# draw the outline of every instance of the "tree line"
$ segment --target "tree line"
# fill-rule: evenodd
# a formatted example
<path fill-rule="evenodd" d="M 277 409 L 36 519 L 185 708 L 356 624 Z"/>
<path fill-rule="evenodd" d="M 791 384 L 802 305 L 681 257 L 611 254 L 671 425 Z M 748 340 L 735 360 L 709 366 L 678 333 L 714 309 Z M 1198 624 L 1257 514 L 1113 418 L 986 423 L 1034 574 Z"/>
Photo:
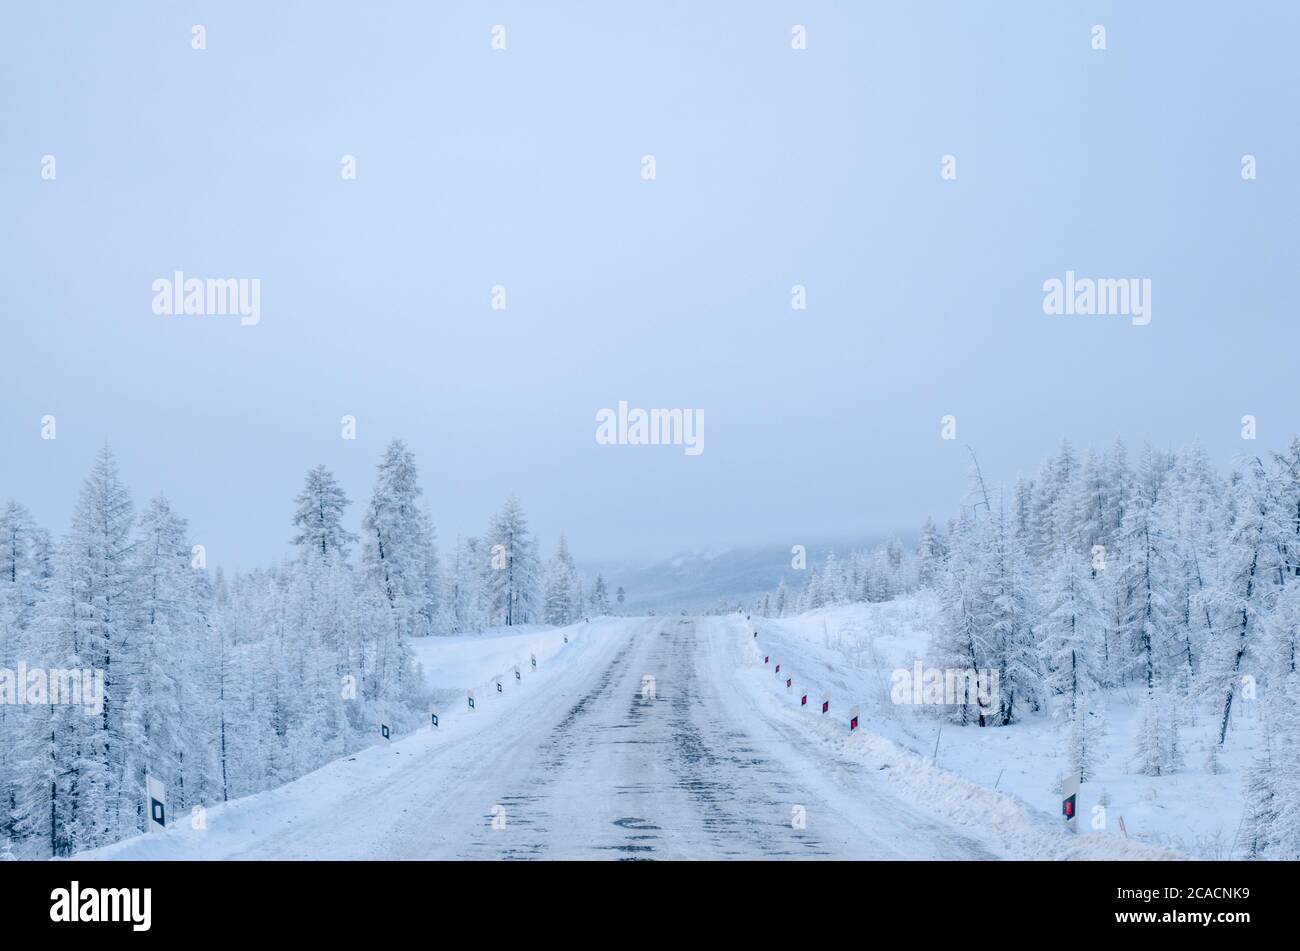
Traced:
<path fill-rule="evenodd" d="M 1103 695 L 1118 688 L 1134 693 L 1141 707 L 1130 770 L 1160 776 L 1194 767 L 1217 773 L 1243 704 L 1256 704 L 1262 741 L 1243 780 L 1247 806 L 1238 845 L 1248 857 L 1300 859 L 1300 675 L 1296 670 L 1300 629 L 1300 438 L 1284 451 L 1245 459 L 1225 475 L 1218 475 L 1199 446 L 1172 453 L 1146 446 L 1133 464 L 1123 443 L 1081 456 L 1065 441 L 1033 478 L 1017 480 L 1009 492 L 990 488 L 974 464 L 971 492 L 959 514 L 941 529 L 927 519 L 915 553 L 903 553 L 896 543 L 810 569 L 802 591 L 790 598 L 783 586 L 756 606 L 760 612 L 778 615 L 846 601 L 883 600 L 887 589 L 928 588 L 937 594 L 939 614 L 926 662 L 940 668 L 997 672 L 999 689 L 993 709 L 958 703 L 936 708 L 953 722 L 984 727 L 1007 727 L 1036 712 L 1060 718 L 1069 763 L 1087 779 L 1094 773 L 1105 724 Z M 1203 762 L 1188 765 L 1186 734 L 1195 725 L 1208 735 Z"/>
<path fill-rule="evenodd" d="M 356 532 L 346 525 L 351 500 L 324 465 L 309 469 L 292 511 L 294 555 L 275 565 L 227 577 L 220 567 L 210 573 L 202 547 L 193 544 L 186 521 L 161 494 L 138 514 L 109 447 L 102 449 L 81 489 L 68 532 L 57 540 L 14 501 L 0 511 L 0 702 L 0 763 L 0 857 L 39 858 L 70 855 L 145 830 L 145 774 L 165 782 L 173 815 L 188 821 L 190 810 L 280 785 L 374 741 L 380 721 L 399 732 L 423 723 L 429 697 L 409 644 L 410 638 L 540 622 L 563 624 L 609 610 L 602 578 L 589 582 L 577 569 L 562 536 L 553 558 L 542 568 L 537 540 L 516 497 L 509 498 L 480 538 L 459 539 L 444 569 L 412 452 L 397 440 L 385 448 Z M 96 713 L 42 694 L 16 704 L 18 670 L 102 670 L 103 703 Z"/>

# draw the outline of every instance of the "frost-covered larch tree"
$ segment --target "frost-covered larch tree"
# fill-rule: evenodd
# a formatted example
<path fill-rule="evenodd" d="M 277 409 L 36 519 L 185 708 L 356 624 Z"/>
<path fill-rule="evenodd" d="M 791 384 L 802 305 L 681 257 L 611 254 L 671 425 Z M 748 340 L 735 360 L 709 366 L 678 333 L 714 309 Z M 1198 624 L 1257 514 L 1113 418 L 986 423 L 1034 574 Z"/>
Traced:
<path fill-rule="evenodd" d="M 423 493 L 414 456 L 400 440 L 394 440 L 386 449 L 377 470 L 375 486 L 363 519 L 361 558 L 363 577 L 383 594 L 394 613 L 398 631 L 406 637 L 427 632 L 426 620 L 436 609 L 428 604 L 434 588 L 429 581 L 431 539 L 427 518 L 418 501 Z"/>
<path fill-rule="evenodd" d="M 547 624 L 562 625 L 572 623 L 581 609 L 574 601 L 575 587 L 577 572 L 575 564 L 568 550 L 565 536 L 561 533 L 555 555 L 547 564 L 544 575 L 544 618 Z"/>
<path fill-rule="evenodd" d="M 326 559 L 336 557 L 346 560 L 349 548 L 359 537 L 344 527 L 343 519 L 350 500 L 331 472 L 323 465 L 317 465 L 308 471 L 302 490 L 296 498 L 292 522 L 297 531 L 293 541 L 305 558 L 309 554 Z"/>
<path fill-rule="evenodd" d="M 541 578 L 536 549 L 524 514 L 517 498 L 512 494 L 501 511 L 492 518 L 487 537 L 489 568 L 486 574 L 486 587 L 491 623 L 509 626 L 530 623 L 536 619 L 538 590 Z"/>

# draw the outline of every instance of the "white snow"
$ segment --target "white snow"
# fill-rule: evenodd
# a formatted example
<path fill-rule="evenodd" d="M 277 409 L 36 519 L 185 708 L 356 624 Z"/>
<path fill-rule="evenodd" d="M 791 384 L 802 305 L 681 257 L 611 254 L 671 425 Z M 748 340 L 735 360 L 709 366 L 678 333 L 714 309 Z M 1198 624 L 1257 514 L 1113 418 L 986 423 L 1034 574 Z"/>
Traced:
<path fill-rule="evenodd" d="M 754 618 L 762 646 L 801 682 L 828 689 L 839 722 L 851 702 L 861 704 L 863 727 L 930 764 L 938 744 L 937 763 L 944 774 L 960 776 L 981 788 L 1010 794 L 1031 813 L 1055 819 L 1060 803 L 1056 785 L 1067 772 L 1062 725 L 1044 712 L 1008 727 L 984 728 L 941 723 L 933 709 L 890 702 L 891 671 L 927 661 L 927 646 L 937 607 L 933 595 L 926 592 L 884 603 L 843 605 L 780 620 Z M 1182 730 L 1187 762 L 1180 772 L 1155 778 L 1130 771 L 1138 711 L 1136 692 L 1118 688 L 1105 693 L 1106 728 L 1097 778 L 1082 785 L 1079 799 L 1080 823 L 1092 823 L 1094 806 L 1105 804 L 1105 830 L 1081 826 L 1082 838 L 1098 835 L 1121 836 L 1119 820 L 1122 816 L 1129 838 L 1205 859 L 1228 859 L 1243 813 L 1242 772 L 1256 748 L 1258 720 L 1250 703 L 1241 704 L 1217 775 L 1205 771 L 1204 760 L 1217 720 L 1212 711 L 1201 711 Z M 910 765 L 908 781 L 926 785 L 926 770 Z M 888 747 L 872 740 L 871 755 L 887 759 Z"/>
<path fill-rule="evenodd" d="M 444 700 L 441 725 L 334 762 L 288 785 L 207 809 L 205 829 L 178 815 L 167 832 L 143 835 L 77 856 L 91 859 L 658 858 L 1178 858 L 1157 844 L 1184 845 L 1213 826 L 1205 821 L 1177 835 L 1178 818 L 1215 805 L 1193 773 L 1161 779 L 1131 776 L 1108 760 L 1101 782 L 1083 787 L 1081 819 L 1087 820 L 1100 788 L 1110 792 L 1109 817 L 1125 816 L 1131 838 L 1122 837 L 1113 818 L 1104 830 L 1063 831 L 1052 786 L 1061 768 L 1050 721 L 986 730 L 944 727 L 938 766 L 930 761 L 937 726 L 929 712 L 890 704 L 887 673 L 922 650 L 932 604 L 922 597 L 883 604 L 844 607 L 780 621 L 729 617 L 605 618 L 563 629 L 531 628 L 464 638 L 436 638 L 415 644 L 430 684 Z M 853 703 L 861 707 L 861 729 L 850 735 L 846 714 Z M 1223 806 L 1236 785 L 1232 777 L 1216 777 Z M 1132 717 L 1118 719 L 1111 739 L 1120 747 Z M 472 714 L 463 700 L 467 686 L 476 686 L 480 707 Z M 802 686 L 811 687 L 807 709 L 797 703 Z M 642 693 L 646 677 L 655 678 L 655 697 Z M 503 693 L 486 688 L 504 672 Z M 520 663 L 523 683 L 513 684 L 513 664 Z M 509 821 L 498 831 L 491 821 L 498 812 Z M 538 671 L 527 666 L 530 651 L 538 655 Z M 827 717 L 818 713 L 823 698 L 832 704 Z"/>
<path fill-rule="evenodd" d="M 566 628 L 493 629 L 482 635 L 414 639 L 414 647 L 429 682 L 444 701 L 437 705 L 441 723 L 388 743 L 378 739 L 376 745 L 336 761 L 284 786 L 206 808 L 205 828 L 193 828 L 190 815 L 176 816 L 166 832 L 140 835 L 77 855 L 76 859 L 167 860 L 254 858 L 304 858 L 385 857 L 372 850 L 373 844 L 419 796 L 434 796 L 454 784 L 457 776 L 497 753 L 496 735 L 537 696 L 582 673 L 599 660 L 619 622 L 603 619 Z M 324 830 L 304 843 L 294 833 L 305 828 Z M 476 709 L 470 712 L 465 691 L 475 689 Z M 539 669 L 533 673 L 528 656 L 530 649 L 537 652 Z M 511 669 L 519 661 L 522 680 L 516 686 Z M 502 675 L 503 692 L 495 692 L 495 675 Z M 459 677 L 462 686 L 450 686 Z"/>

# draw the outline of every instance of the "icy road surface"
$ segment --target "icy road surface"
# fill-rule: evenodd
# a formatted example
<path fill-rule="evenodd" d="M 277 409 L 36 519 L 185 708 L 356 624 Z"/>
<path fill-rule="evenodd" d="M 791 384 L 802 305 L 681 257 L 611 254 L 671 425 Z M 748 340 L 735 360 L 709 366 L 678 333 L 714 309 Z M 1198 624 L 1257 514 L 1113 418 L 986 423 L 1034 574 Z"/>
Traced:
<path fill-rule="evenodd" d="M 998 858 L 1001 851 L 976 823 L 960 826 L 907 801 L 888 783 L 888 768 L 824 742 L 819 734 L 838 728 L 771 687 L 772 674 L 755 655 L 750 625 L 736 617 L 607 619 L 573 629 L 573 644 L 502 695 L 479 696 L 479 710 L 445 717 L 443 726 L 342 759 L 286 786 L 207 810 L 207 829 L 193 829 L 185 815 L 166 833 L 138 836 L 81 858 L 423 859 Z M 653 677 L 653 698 L 642 688 Z"/>

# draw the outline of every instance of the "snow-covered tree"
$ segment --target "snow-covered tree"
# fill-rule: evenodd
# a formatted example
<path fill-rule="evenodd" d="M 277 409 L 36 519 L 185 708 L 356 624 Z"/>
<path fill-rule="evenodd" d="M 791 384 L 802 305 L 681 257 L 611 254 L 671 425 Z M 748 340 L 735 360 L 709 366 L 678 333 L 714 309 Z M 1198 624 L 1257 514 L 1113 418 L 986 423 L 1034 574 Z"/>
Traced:
<path fill-rule="evenodd" d="M 1039 626 L 1039 643 L 1050 692 L 1063 698 L 1061 711 L 1074 717 L 1077 697 L 1094 692 L 1102 683 L 1101 661 L 1103 630 L 1101 601 L 1089 564 L 1083 556 L 1067 546 L 1059 553 L 1057 563 L 1050 571 L 1041 595 L 1042 616 Z"/>
<path fill-rule="evenodd" d="M 418 503 L 422 492 L 414 456 L 400 440 L 395 440 L 386 449 L 379 465 L 373 495 L 364 515 L 362 538 L 362 568 L 365 579 L 383 593 L 394 613 L 398 631 L 405 636 L 427 633 L 431 607 L 429 602 L 433 589 L 429 581 L 431 539 L 427 517 Z"/>
<path fill-rule="evenodd" d="M 485 586 L 491 623 L 509 626 L 533 622 L 538 616 L 538 591 L 540 580 L 540 569 L 532 536 L 518 499 L 512 494 L 501 511 L 492 518 L 487 537 L 489 566 Z"/>
<path fill-rule="evenodd" d="M 572 623 L 580 612 L 581 608 L 574 600 L 577 571 L 563 534 L 561 534 L 554 557 L 547 563 L 544 574 L 544 597 L 543 610 L 545 622 L 554 625 L 563 625 Z"/>
<path fill-rule="evenodd" d="M 310 553 L 324 558 L 337 557 L 346 560 L 349 547 L 359 537 L 343 527 L 343 518 L 350 500 L 331 472 L 322 465 L 317 465 L 308 471 L 303 489 L 295 499 L 296 508 L 293 514 L 292 523 L 298 531 L 292 542 L 305 554 Z"/>
<path fill-rule="evenodd" d="M 606 586 L 603 577 L 598 574 L 593 585 L 590 598 L 590 608 L 592 615 L 598 616 L 608 614 L 609 610 L 608 597 Z"/>
<path fill-rule="evenodd" d="M 1270 513 L 1265 473 L 1257 462 L 1247 474 L 1231 483 L 1233 514 L 1224 554 L 1220 585 L 1215 597 L 1222 620 L 1216 627 L 1216 636 L 1208 646 L 1201 679 L 1202 689 L 1219 699 L 1221 714 L 1218 734 L 1221 746 L 1226 740 L 1232 709 L 1244 663 L 1257 662 L 1263 650 L 1261 619 L 1269 610 L 1273 593 L 1269 579 L 1276 564 L 1267 545 L 1267 532 Z"/>
<path fill-rule="evenodd" d="M 98 716 L 87 716 L 83 707 L 62 702 L 27 711 L 16 757 L 24 778 L 19 782 L 17 827 L 22 835 L 44 839 L 49 854 L 62 856 L 100 844 L 118 829 L 139 800 L 124 782 L 126 766 L 125 714 L 132 683 L 132 635 L 141 614 L 132 543 L 133 507 L 111 450 L 104 446 L 82 488 L 69 533 L 60 548 L 49 586 L 37 606 L 29 664 L 50 668 L 103 671 L 103 704 Z"/>
<path fill-rule="evenodd" d="M 196 745 L 202 738 L 198 732 L 194 639 L 202 632 L 201 593 L 192 564 L 186 522 L 175 514 L 165 496 L 155 496 L 141 517 L 135 543 L 133 572 L 138 586 L 139 622 L 132 635 L 129 692 L 126 697 L 124 778 L 130 789 L 143 789 L 146 772 L 163 781 L 172 793 L 175 807 L 188 807 L 187 797 L 203 784 L 186 770 L 203 767 Z M 138 799 L 127 806 L 136 813 L 134 826 L 143 832 L 147 818 Z"/>

